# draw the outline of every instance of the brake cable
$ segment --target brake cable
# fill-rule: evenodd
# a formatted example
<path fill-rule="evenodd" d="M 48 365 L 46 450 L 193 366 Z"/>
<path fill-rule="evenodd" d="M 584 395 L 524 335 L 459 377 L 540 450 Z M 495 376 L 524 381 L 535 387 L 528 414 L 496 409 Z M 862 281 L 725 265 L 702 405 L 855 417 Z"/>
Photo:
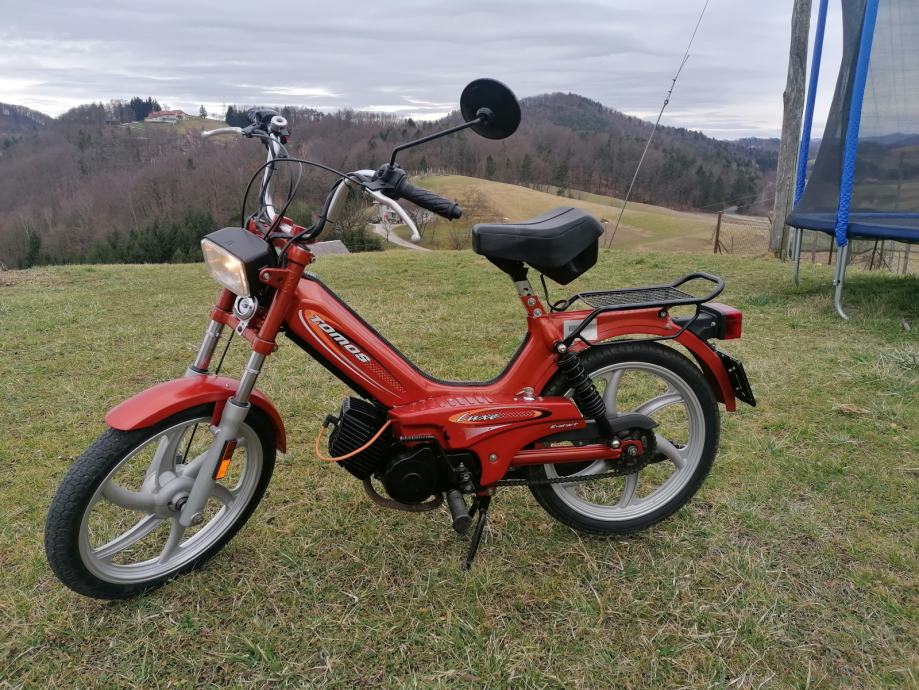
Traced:
<path fill-rule="evenodd" d="M 235 329 L 230 331 L 226 344 L 214 372 L 214 376 L 220 375 L 219 374 L 233 338 L 235 334 Z M 182 457 L 186 461 L 199 424 L 196 423 L 190 435 L 183 454 Z"/>
<path fill-rule="evenodd" d="M 279 258 L 283 257 L 286 252 L 292 244 L 310 239 L 315 233 L 316 225 L 321 221 L 323 228 L 327 218 L 331 196 L 334 194 L 336 187 L 346 180 L 354 181 L 361 186 L 366 188 L 365 184 L 355 177 L 349 175 L 334 184 L 327 195 L 327 200 L 324 204 L 318 220 L 305 232 L 289 238 L 287 242 L 282 247 L 278 253 Z M 284 209 L 286 212 L 286 205 Z"/>
<path fill-rule="evenodd" d="M 306 159 L 292 158 L 279 158 L 264 163 L 254 172 L 247 186 L 243 201 L 242 211 L 240 215 L 240 226 L 245 228 L 245 206 L 252 186 L 255 180 L 258 176 L 266 167 L 279 163 L 294 163 L 313 166 L 336 175 L 343 180 L 350 180 L 367 189 L 366 183 L 356 179 L 341 171 L 326 165 Z"/>
<path fill-rule="evenodd" d="M 552 312 L 562 311 L 559 306 L 565 303 L 565 299 L 559 300 L 554 303 L 551 302 L 548 288 L 544 274 L 540 273 L 540 278 L 545 297 L 546 303 Z"/>

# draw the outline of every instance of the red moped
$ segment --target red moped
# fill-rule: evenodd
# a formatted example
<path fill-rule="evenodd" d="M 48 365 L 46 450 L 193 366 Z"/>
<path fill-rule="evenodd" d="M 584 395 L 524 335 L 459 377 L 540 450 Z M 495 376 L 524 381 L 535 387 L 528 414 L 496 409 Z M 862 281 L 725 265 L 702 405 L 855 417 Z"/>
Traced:
<path fill-rule="evenodd" d="M 499 487 L 527 486 L 547 513 L 570 527 L 596 535 L 622 534 L 645 528 L 673 514 L 698 490 L 719 448 L 719 403 L 732 412 L 738 400 L 756 404 L 742 365 L 711 342 L 741 337 L 741 312 L 712 301 L 725 287 L 718 277 L 698 272 L 666 285 L 579 293 L 553 304 L 535 294 L 527 277 L 531 269 L 560 284 L 569 283 L 596 263 L 602 225 L 581 210 L 563 207 L 522 223 L 477 225 L 473 230 L 473 249 L 511 277 L 526 315 L 527 333 L 503 373 L 488 382 L 441 381 L 421 371 L 307 269 L 315 259 L 310 247 L 337 218 L 349 195 L 366 194 L 398 213 L 417 240 L 417 230 L 397 200 L 404 199 L 451 220 L 462 213 L 454 202 L 412 185 L 396 162 L 397 152 L 466 128 L 493 140 L 510 136 L 518 126 L 521 108 L 508 88 L 492 79 L 479 79 L 466 86 L 461 99 L 462 124 L 396 148 L 389 163 L 374 171 L 343 172 L 287 155 L 288 122 L 274 110 L 250 110 L 250 127 L 217 129 L 204 135 L 235 134 L 262 140 L 268 159 L 252 178 L 261 177 L 258 213 L 208 235 L 201 243 L 207 267 L 221 287 L 196 358 L 184 375 L 138 394 L 107 412 L 108 430 L 74 463 L 51 503 L 45 533 L 46 554 L 55 573 L 71 589 L 88 596 L 113 599 L 133 596 L 203 564 L 229 541 L 254 511 L 271 477 L 277 451 L 287 452 L 282 415 L 254 385 L 282 333 L 354 391 L 322 425 L 328 430 L 327 458 L 316 440 L 316 455 L 335 462 L 359 480 L 377 505 L 413 512 L 435 509 L 445 501 L 455 529 L 462 533 L 477 519 L 464 564 L 469 568 L 479 544 L 491 500 Z M 278 211 L 271 195 L 280 165 L 317 165 L 339 176 L 316 221 L 307 229 L 284 216 L 293 194 Z M 252 351 L 239 379 L 210 370 L 218 342 L 231 331 L 246 341 Z M 671 312 L 680 305 L 690 312 L 679 317 Z"/>

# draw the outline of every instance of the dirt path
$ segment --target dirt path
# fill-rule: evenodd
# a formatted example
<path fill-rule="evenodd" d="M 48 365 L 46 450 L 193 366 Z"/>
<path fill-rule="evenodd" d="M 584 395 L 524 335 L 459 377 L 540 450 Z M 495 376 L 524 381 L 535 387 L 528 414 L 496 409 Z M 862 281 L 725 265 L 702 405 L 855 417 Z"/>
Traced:
<path fill-rule="evenodd" d="M 431 251 L 430 249 L 423 247 L 401 238 L 396 234 L 394 230 L 390 230 L 388 235 L 382 224 L 370 224 L 370 226 L 373 230 L 374 233 L 394 244 L 408 249 L 426 252 Z"/>

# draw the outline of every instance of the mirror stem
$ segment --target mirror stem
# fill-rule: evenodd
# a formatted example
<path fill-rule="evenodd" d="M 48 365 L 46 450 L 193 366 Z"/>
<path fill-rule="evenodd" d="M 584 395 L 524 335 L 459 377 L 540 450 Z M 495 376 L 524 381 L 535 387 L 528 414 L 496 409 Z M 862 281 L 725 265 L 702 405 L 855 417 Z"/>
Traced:
<path fill-rule="evenodd" d="M 487 114 L 483 113 L 474 119 L 464 123 L 419 139 L 402 144 L 394 148 L 391 157 L 389 165 L 391 166 L 395 164 L 397 154 L 401 151 L 463 130 L 481 123 L 488 119 Z"/>

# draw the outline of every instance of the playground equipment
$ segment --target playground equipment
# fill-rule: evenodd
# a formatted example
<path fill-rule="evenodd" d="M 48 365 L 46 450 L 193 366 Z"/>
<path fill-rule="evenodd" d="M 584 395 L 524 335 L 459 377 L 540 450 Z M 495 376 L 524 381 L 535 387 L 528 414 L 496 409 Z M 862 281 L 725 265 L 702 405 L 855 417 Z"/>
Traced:
<path fill-rule="evenodd" d="M 919 243 L 919 3 L 914 0 L 840 0 L 842 12 L 843 52 L 835 91 L 825 129 L 813 167 L 808 176 L 809 149 L 829 0 L 820 1 L 799 156 L 794 207 L 786 222 L 795 229 L 790 247 L 797 284 L 803 229 L 832 234 L 839 249 L 834 279 L 836 311 L 847 320 L 842 301 L 851 238 L 886 239 L 907 243 Z"/>

